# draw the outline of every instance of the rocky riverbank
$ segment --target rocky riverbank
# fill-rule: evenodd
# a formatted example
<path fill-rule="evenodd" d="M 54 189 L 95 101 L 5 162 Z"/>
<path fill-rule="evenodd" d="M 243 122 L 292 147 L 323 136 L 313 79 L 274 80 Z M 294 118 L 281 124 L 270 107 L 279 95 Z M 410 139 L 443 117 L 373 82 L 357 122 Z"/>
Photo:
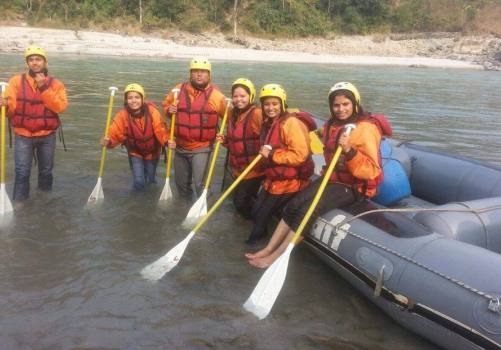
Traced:
<path fill-rule="evenodd" d="M 211 59 L 261 61 L 378 65 L 383 64 L 438 67 L 483 68 L 489 70 L 501 70 L 501 38 L 492 35 L 482 36 L 464 36 L 453 33 L 425 33 L 401 35 L 397 34 L 381 34 L 362 36 L 339 36 L 327 38 L 279 39 L 266 39 L 242 36 L 235 40 L 221 33 L 194 34 L 176 31 L 160 32 L 148 35 L 134 36 L 124 33 L 104 33 L 98 32 L 37 28 L 21 26 L 0 26 L 0 52 L 22 52 L 27 45 L 37 44 L 45 48 L 51 53 L 159 57 L 187 58 L 199 55 L 207 56 Z"/>

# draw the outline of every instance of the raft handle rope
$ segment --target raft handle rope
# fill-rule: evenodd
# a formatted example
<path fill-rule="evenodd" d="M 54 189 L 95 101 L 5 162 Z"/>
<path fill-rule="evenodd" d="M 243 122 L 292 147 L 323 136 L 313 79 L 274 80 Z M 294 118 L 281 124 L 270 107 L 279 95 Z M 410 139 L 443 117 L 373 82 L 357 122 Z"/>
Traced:
<path fill-rule="evenodd" d="M 497 205 L 478 209 L 451 209 L 423 208 L 389 208 L 375 209 L 364 212 L 356 215 L 348 219 L 342 221 L 339 225 L 343 225 L 355 220 L 363 216 L 375 213 L 390 212 L 423 212 L 427 211 L 432 212 L 453 212 L 468 213 L 479 214 L 495 210 L 501 210 L 501 205 Z M 453 204 L 456 202 L 452 202 L 449 204 Z"/>
<path fill-rule="evenodd" d="M 448 211 L 471 212 L 479 213 L 494 209 L 501 209 L 501 206 L 495 206 L 476 210 L 455 210 L 441 209 L 421 208 L 383 209 L 378 209 L 365 212 L 336 224 L 334 224 L 320 217 L 316 219 L 334 228 L 335 232 L 339 230 L 343 231 L 358 239 L 396 256 L 404 260 L 422 268 L 434 274 L 451 282 L 456 285 L 488 300 L 489 302 L 488 310 L 501 314 L 501 302 L 498 297 L 489 294 L 479 290 L 467 284 L 447 275 L 425 265 L 415 260 L 389 248 L 381 244 L 375 242 L 351 231 L 344 225 L 364 215 L 377 212 L 402 212 L 415 210 L 416 211 Z"/>

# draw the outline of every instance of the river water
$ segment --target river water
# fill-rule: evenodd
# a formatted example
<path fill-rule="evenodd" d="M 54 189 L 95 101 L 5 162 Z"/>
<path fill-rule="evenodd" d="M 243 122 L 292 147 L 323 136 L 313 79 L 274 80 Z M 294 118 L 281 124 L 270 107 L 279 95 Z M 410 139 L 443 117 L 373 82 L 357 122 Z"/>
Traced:
<path fill-rule="evenodd" d="M 157 283 L 146 282 L 139 273 L 142 268 L 162 255 L 189 233 L 180 225 L 189 207 L 176 201 L 158 207 L 157 201 L 164 183 L 164 169 L 158 167 L 158 185 L 143 193 L 132 193 L 127 157 L 123 150 L 115 149 L 108 153 L 103 186 L 106 198 L 101 206 L 85 208 L 86 201 L 96 182 L 100 150 L 98 142 L 104 128 L 109 86 L 114 85 L 121 89 L 131 81 L 145 85 L 147 97 L 159 104 L 167 90 L 187 78 L 187 61 L 169 60 L 61 56 L 50 58 L 50 71 L 66 84 L 70 105 L 63 118 L 68 153 L 57 145 L 54 191 L 48 194 L 37 191 L 34 173 L 30 202 L 0 229 L 0 349 L 354 349 L 434 349 L 433 345 L 396 324 L 302 246 L 294 250 L 283 289 L 269 317 L 260 321 L 241 307 L 264 271 L 252 269 L 243 258 L 245 248 L 242 242 L 251 230 L 251 224 L 236 216 L 230 203 L 225 204 L 190 243 L 179 265 Z M 351 81 L 360 88 L 365 109 L 389 115 L 397 138 L 417 141 L 433 147 L 501 165 L 501 75 L 482 71 L 410 68 L 215 62 L 213 79 L 227 94 L 232 81 L 241 76 L 249 77 L 259 86 L 267 82 L 281 82 L 288 91 L 289 104 L 325 116 L 327 91 L 336 81 Z M 22 55 L 0 55 L 0 81 L 23 69 Z M 8 149 L 7 186 L 10 196 L 13 182 L 13 151 Z M 213 186 L 216 194 L 221 182 L 219 169 Z M 114 112 L 122 105 L 120 95 L 116 100 Z"/>

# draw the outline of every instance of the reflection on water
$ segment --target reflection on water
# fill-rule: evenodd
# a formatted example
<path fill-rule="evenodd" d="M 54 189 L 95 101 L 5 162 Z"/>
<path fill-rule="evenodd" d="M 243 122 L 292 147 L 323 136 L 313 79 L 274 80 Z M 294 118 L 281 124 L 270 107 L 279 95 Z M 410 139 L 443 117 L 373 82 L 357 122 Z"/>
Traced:
<path fill-rule="evenodd" d="M 187 77 L 186 62 L 178 61 L 67 56 L 50 58 L 51 70 L 67 85 L 71 108 L 62 116 L 69 153 L 57 145 L 54 192 L 37 192 L 34 181 L 30 202 L 0 227 L 0 349 L 69 349 L 73 348 L 128 349 L 190 348 L 196 349 L 431 349 L 432 345 L 395 324 L 301 246 L 294 252 L 282 292 L 270 316 L 261 322 L 241 308 L 263 272 L 249 267 L 243 258 L 244 242 L 251 225 L 237 216 L 229 203 L 225 204 L 190 243 L 180 264 L 158 283 L 149 283 L 141 278 L 139 271 L 183 239 L 188 232 L 180 225 L 190 205 L 176 201 L 158 207 L 157 201 L 164 183 L 164 168 L 159 166 L 158 183 L 145 193 L 132 193 L 126 153 L 118 148 L 109 152 L 103 182 L 105 201 L 98 206 L 84 207 L 95 184 L 100 153 L 98 141 L 104 127 L 109 85 L 123 87 L 132 80 L 144 84 L 148 98 L 160 104 L 165 92 Z M 484 72 L 452 70 L 279 64 L 223 63 L 215 62 L 213 77 L 226 94 L 232 81 L 242 75 L 253 79 L 258 86 L 271 81 L 283 84 L 287 90 L 290 104 L 325 116 L 327 91 L 335 81 L 352 81 L 360 87 L 364 104 L 368 109 L 389 115 L 398 138 L 419 142 L 501 165 L 500 98 L 501 75 Z M 0 55 L 0 80 L 23 69 L 21 55 Z M 7 188 L 11 191 L 13 179 L 13 151 L 8 150 Z M 213 191 L 218 192 L 222 176 L 218 173 Z M 115 104 L 115 112 L 122 103 L 120 93 Z"/>

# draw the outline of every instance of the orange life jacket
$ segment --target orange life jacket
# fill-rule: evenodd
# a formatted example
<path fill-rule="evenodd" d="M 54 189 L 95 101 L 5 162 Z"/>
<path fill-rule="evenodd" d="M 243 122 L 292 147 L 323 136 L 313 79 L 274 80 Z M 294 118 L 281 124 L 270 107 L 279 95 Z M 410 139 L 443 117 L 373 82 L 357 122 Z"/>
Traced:
<path fill-rule="evenodd" d="M 336 165 L 335 169 L 330 178 L 329 182 L 340 182 L 355 187 L 364 195 L 376 189 L 379 184 L 383 181 L 383 171 L 375 179 L 369 180 L 362 180 L 354 177 L 347 169 L 345 164 L 346 160 L 344 154 L 341 154 Z M 344 130 L 345 125 L 334 125 L 331 119 L 325 123 L 323 136 L 324 150 L 324 157 L 327 165 L 329 165 L 336 151 L 339 138 Z M 355 123 L 357 125 L 362 122 L 369 122 L 375 124 L 382 136 L 392 136 L 392 128 L 387 118 L 381 114 L 365 114 L 367 115 L 360 116 Z M 378 154 L 378 164 L 382 167 L 382 157 L 379 149 Z"/>
<path fill-rule="evenodd" d="M 252 161 L 259 152 L 260 148 L 260 135 L 254 133 L 250 125 L 251 120 L 255 111 L 256 107 L 252 106 L 244 120 L 240 121 L 237 121 L 238 116 L 236 115 L 228 121 L 227 135 L 229 154 L 229 163 L 232 168 L 238 171 L 243 171 Z"/>
<path fill-rule="evenodd" d="M 20 128 L 24 128 L 32 132 L 36 132 L 42 130 L 56 130 L 60 125 L 60 120 L 58 114 L 47 108 L 43 103 L 41 96 L 41 92 L 38 90 L 34 91 L 28 82 L 25 74 L 22 74 L 21 83 L 18 89 L 16 99 L 16 108 L 11 121 L 12 126 Z M 46 84 L 50 87 L 54 77 L 48 77 Z"/>
<path fill-rule="evenodd" d="M 177 113 L 175 123 L 175 136 L 193 141 L 213 141 L 216 135 L 218 122 L 218 116 L 216 111 L 208 103 L 211 94 L 215 87 L 212 85 L 202 93 L 197 96 L 193 102 L 191 102 L 186 88 L 189 83 L 185 82 L 180 89 Z"/>
<path fill-rule="evenodd" d="M 138 153 L 142 155 L 153 153 L 158 150 L 159 143 L 155 137 L 153 126 L 151 108 L 153 108 L 154 104 L 146 101 L 144 111 L 144 130 L 138 124 L 134 122 L 134 117 L 132 117 L 130 113 L 128 114 L 127 137 L 124 143 L 127 149 Z"/>
<path fill-rule="evenodd" d="M 308 179 L 313 175 L 314 169 L 314 163 L 310 154 L 307 160 L 298 166 L 292 166 L 277 164 L 273 162 L 270 158 L 266 159 L 263 163 L 266 178 L 273 181 L 277 180 L 294 179 Z M 288 118 L 295 117 L 302 121 L 308 128 L 310 132 L 316 129 L 316 123 L 310 114 L 301 111 L 292 113 L 286 112 L 274 120 L 271 125 L 263 125 L 261 132 L 261 136 L 262 144 L 272 146 L 272 149 L 276 149 L 285 147 L 280 136 L 280 125 Z"/>

